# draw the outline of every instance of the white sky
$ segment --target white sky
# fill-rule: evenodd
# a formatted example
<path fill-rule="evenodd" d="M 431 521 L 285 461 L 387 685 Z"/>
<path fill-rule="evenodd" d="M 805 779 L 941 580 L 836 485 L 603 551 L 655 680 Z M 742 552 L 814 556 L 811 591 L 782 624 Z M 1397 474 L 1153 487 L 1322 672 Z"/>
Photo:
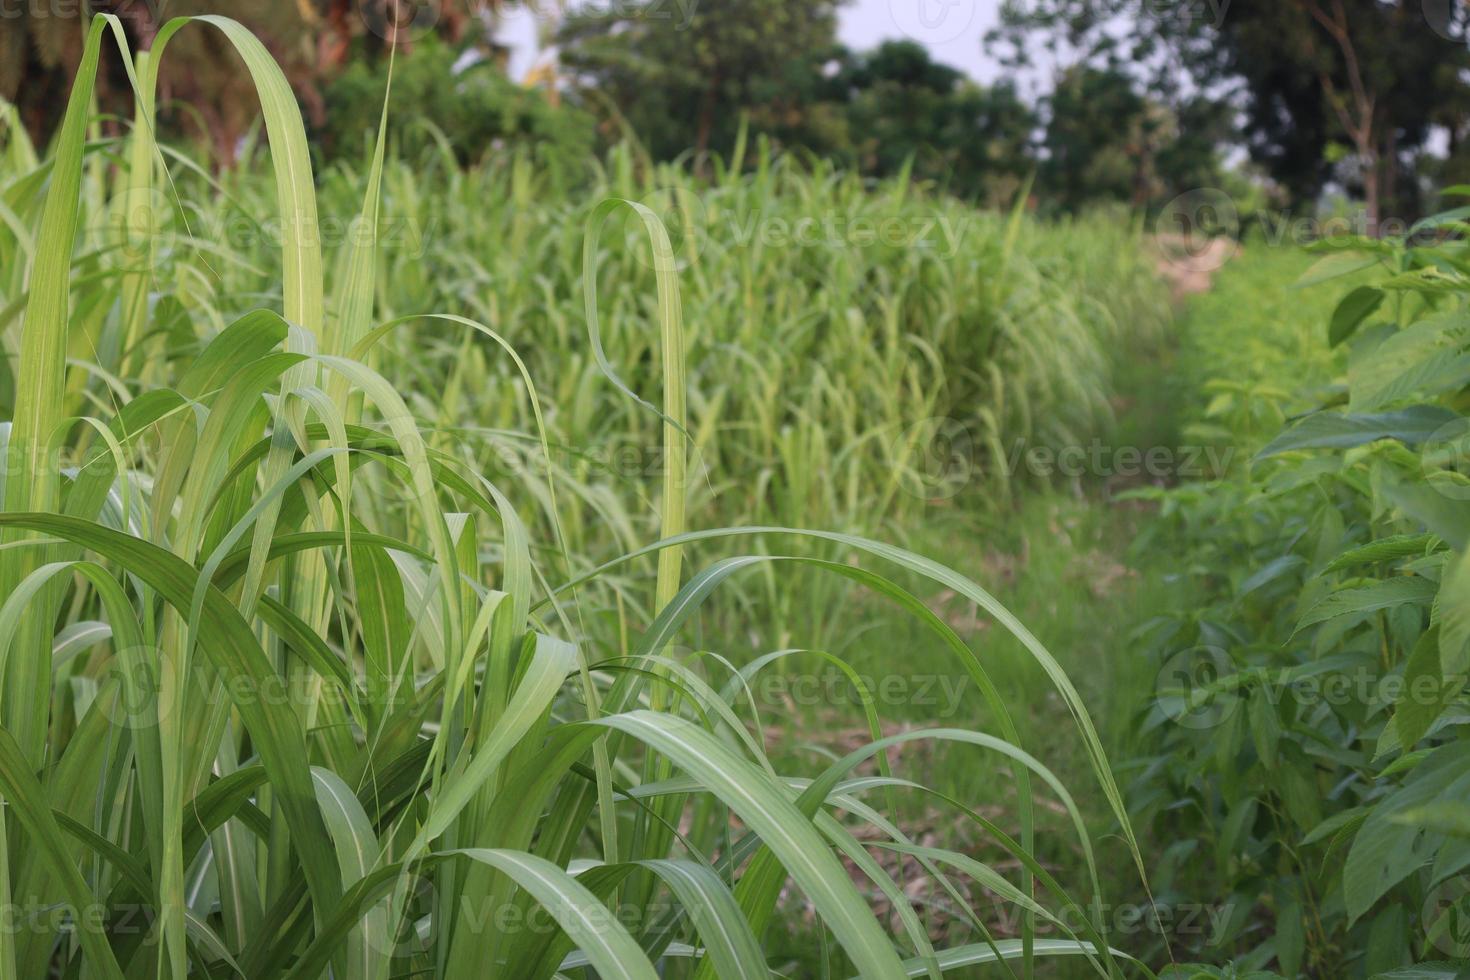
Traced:
<path fill-rule="evenodd" d="M 956 67 L 981 82 L 989 83 L 1002 76 L 1003 69 L 981 51 L 982 36 L 998 22 L 1000 0 L 847 0 L 839 15 L 839 40 L 853 49 L 868 49 L 888 39 L 913 39 L 927 46 L 935 60 Z M 538 55 L 536 21 L 529 9 L 521 6 L 505 16 L 498 39 L 513 49 L 510 67 L 512 77 L 520 79 L 535 62 Z M 675 18 L 701 0 L 663 0 Z M 594 4 L 611 4 L 620 0 L 587 0 Z M 543 10 L 551 7 L 547 0 L 541 0 Z"/>
<path fill-rule="evenodd" d="M 995 81 L 1001 71 L 1000 66 L 984 55 L 981 45 L 984 34 L 998 23 L 1000 0 L 849 0 L 840 12 L 839 39 L 850 48 L 862 50 L 875 47 L 884 40 L 897 39 L 915 40 L 927 47 L 935 60 L 952 66 L 983 82 Z"/>

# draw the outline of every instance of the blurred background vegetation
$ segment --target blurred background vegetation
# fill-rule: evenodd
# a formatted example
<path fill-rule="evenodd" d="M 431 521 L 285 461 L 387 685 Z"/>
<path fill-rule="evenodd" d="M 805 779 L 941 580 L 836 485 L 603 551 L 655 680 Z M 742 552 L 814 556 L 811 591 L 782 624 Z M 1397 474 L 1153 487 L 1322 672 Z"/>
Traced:
<path fill-rule="evenodd" d="M 374 315 L 392 323 L 427 310 L 463 311 L 506 337 L 546 395 L 545 445 L 526 437 L 531 398 L 498 348 L 434 322 L 386 335 L 374 355 L 439 452 L 506 484 L 544 559 L 583 573 L 658 536 L 663 518 L 647 488 L 663 471 L 659 418 L 612 391 L 584 342 L 583 219 L 606 196 L 648 201 L 673 227 L 686 325 L 692 479 L 687 503 L 702 525 L 821 527 L 905 542 L 990 585 L 1054 649 L 1097 716 L 1148 856 L 1155 892 L 1142 891 L 1116 838 L 1100 850 L 1104 881 L 1136 906 L 1229 911 L 1215 932 L 1126 938 L 1149 963 L 1200 958 L 1295 976 L 1366 979 L 1429 954 L 1431 881 L 1381 875 L 1344 886 L 1345 853 L 1371 807 L 1405 788 L 1407 766 L 1376 751 L 1392 717 L 1382 705 L 1333 712 L 1291 699 L 1292 670 L 1338 654 L 1376 681 L 1404 672 L 1428 618 L 1425 588 L 1393 613 L 1302 632 L 1299 611 L 1321 598 L 1370 588 L 1375 543 L 1432 577 L 1449 552 L 1365 492 L 1418 457 L 1356 447 L 1343 462 L 1297 454 L 1255 471 L 1249 461 L 1297 414 L 1362 401 L 1362 373 L 1401 327 L 1413 367 L 1389 408 L 1418 398 L 1422 378 L 1463 413 L 1464 326 L 1428 317 L 1441 303 L 1464 316 L 1466 207 L 1423 223 L 1415 249 L 1393 245 L 1391 231 L 1470 193 L 1470 49 L 1463 0 L 1033 0 L 1006 4 L 966 41 L 1003 70 L 983 83 L 915 41 L 843 45 L 840 0 L 536 0 L 391 7 L 388 0 L 241 0 L 226 11 L 252 27 L 286 70 L 312 133 L 331 297 L 347 278 L 342 217 L 357 213 L 393 62 Z M 234 53 L 205 30 L 175 40 L 160 83 L 164 145 L 184 148 L 149 249 L 157 330 L 132 341 L 118 315 L 133 253 L 110 246 L 128 202 L 101 165 L 87 187 L 99 218 L 84 228 L 74 322 L 98 370 L 67 397 L 101 399 L 101 379 L 137 379 L 141 390 L 188 370 L 200 341 L 260 304 L 285 306 L 266 217 L 277 207 L 253 91 Z M 842 581 L 766 574 L 725 590 L 700 623 L 736 657 L 809 642 L 865 670 L 953 671 L 949 649 L 929 650 L 904 611 L 881 610 Z M 1112 829 L 1115 816 L 1048 674 L 957 595 L 918 583 L 924 605 L 964 639 L 996 654 L 995 683 L 1025 742 L 1073 787 L 1091 824 Z M 81 47 L 80 0 L 0 0 L 0 93 L 38 143 L 50 140 Z M 643 229 L 602 237 L 599 292 L 615 373 L 652 397 L 661 351 Z M 1229 722 L 1212 728 L 1168 724 L 1178 654 L 1229 650 Z M 628 629 L 652 618 L 636 572 L 611 575 L 579 607 L 598 658 L 626 657 Z M 1024 451 L 1102 446 L 1210 449 L 1209 466 L 1066 474 Z M 780 703 L 772 713 L 782 767 L 827 750 L 811 733 L 863 743 L 838 708 Z M 939 748 L 914 764 L 932 786 L 959 798 L 1021 799 L 993 770 Z M 1363 235 L 1316 246 L 1367 252 L 1316 259 L 1272 221 L 1334 214 Z M 107 58 L 97 99 L 102 137 L 125 133 L 133 99 L 121 63 Z M 822 931 L 790 908 L 772 958 L 818 972 Z M 126 1 L 96 7 L 119 15 L 140 49 L 170 16 L 211 8 Z M 530 13 L 541 35 L 531 71 L 514 70 L 503 26 Z M 922 895 L 936 939 L 966 942 L 970 928 L 932 885 Z M 19 311 L 26 264 L 1 254 L 0 320 Z M 1081 857 L 1043 821 L 1039 859 L 1080 875 Z M 912 808 L 923 834 L 980 848 L 925 804 Z M 1193 253 L 1188 238 L 1202 220 L 1240 239 Z M 13 139 L 19 200 L 42 163 Z M 21 372 L 0 365 L 0 418 L 12 416 Z M 977 728 L 992 720 L 972 699 L 943 721 Z M 1382 817 L 1364 843 L 1420 839 Z M 798 541 L 782 554 L 837 561 L 838 548 Z M 819 216 L 832 222 L 810 246 L 792 247 L 794 231 Z M 931 705 L 907 704 L 885 725 L 932 722 Z M 1463 826 L 1443 853 L 1470 865 Z M 1188 256 L 1141 229 L 1177 230 Z M 404 502 L 372 498 L 387 521 Z M 817 656 L 782 663 L 810 673 Z"/>
<path fill-rule="evenodd" d="M 586 172 L 594 150 L 633 138 L 651 161 L 681 160 L 700 172 L 712 156 L 729 157 L 743 123 L 782 148 L 812 154 L 874 179 L 904 172 L 978 204 L 1008 203 L 1033 173 L 1033 205 L 1048 213 L 1113 203 L 1155 212 L 1182 193 L 1204 187 L 1224 189 L 1244 207 L 1317 208 L 1325 194 L 1360 201 L 1367 232 L 1387 218 L 1409 222 L 1438 205 L 1438 190 L 1470 179 L 1470 47 L 1465 42 L 1466 6 L 1453 0 L 1225 0 L 1123 4 L 1084 0 L 1008 0 L 977 44 L 1003 77 L 983 85 L 913 41 L 887 41 L 869 50 L 852 50 L 837 41 L 842 0 L 621 0 L 583 3 L 537 0 L 439 0 L 411 5 L 389 0 L 245 0 L 226 11 L 253 27 L 285 66 L 315 134 L 319 163 L 357 158 L 380 110 L 392 37 L 396 39 L 399 106 L 393 136 L 408 154 L 452 131 L 454 153 L 467 164 L 504 145 L 529 147 L 543 164 L 573 178 Z M 80 49 L 82 0 L 31 0 L 0 17 L 0 96 L 15 103 L 34 140 L 43 141 L 54 126 Z M 234 56 L 205 31 L 181 41 L 161 80 L 169 135 L 196 139 L 224 166 L 244 148 L 258 118 Z M 90 8 L 119 14 L 141 48 L 168 17 L 222 6 L 206 1 L 113 0 Z M 513 80 L 500 30 L 506 17 L 530 13 L 538 26 L 540 55 L 529 73 Z M 114 62 L 98 96 L 104 110 L 128 106 L 128 81 Z M 1024 92 L 1017 78 L 1037 78 Z"/>

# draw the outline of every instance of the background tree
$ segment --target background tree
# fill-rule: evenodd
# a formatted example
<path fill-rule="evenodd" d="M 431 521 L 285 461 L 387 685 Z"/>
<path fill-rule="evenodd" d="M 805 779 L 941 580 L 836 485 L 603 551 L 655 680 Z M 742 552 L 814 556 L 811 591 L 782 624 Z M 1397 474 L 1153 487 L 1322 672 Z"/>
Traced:
<path fill-rule="evenodd" d="M 742 119 L 782 147 L 801 148 L 870 176 L 890 176 L 912 162 L 914 175 L 965 197 L 1008 201 L 1035 163 L 1036 113 L 1009 83 L 982 88 L 957 69 L 935 61 L 921 44 L 891 40 L 866 53 L 851 51 L 833 41 L 833 3 L 779 4 L 787 30 L 775 20 L 755 31 L 769 0 L 727 0 L 717 7 L 700 3 L 686 27 L 652 14 L 676 14 L 680 5 L 660 4 L 630 9 L 622 17 L 573 13 L 559 32 L 562 60 L 571 70 L 590 108 L 614 108 L 655 158 L 669 160 L 689 150 L 729 152 Z M 722 17 L 743 26 L 734 45 Z M 624 129 L 614 124 L 608 134 L 620 139 Z"/>
<path fill-rule="evenodd" d="M 1160 122 L 1149 110 L 1148 102 L 1134 90 L 1131 81 L 1118 71 L 1094 69 L 1080 64 L 1062 76 L 1050 97 L 1045 142 L 1047 156 L 1040 172 L 1043 190 L 1063 206 L 1074 210 L 1087 201 L 1102 200 L 1142 203 L 1150 197 L 1153 132 Z"/>
<path fill-rule="evenodd" d="M 569 14 L 558 33 L 562 61 L 583 83 L 613 102 L 654 156 L 667 159 L 692 146 L 696 153 L 731 146 L 743 112 L 783 108 L 772 104 L 772 94 L 787 90 L 770 84 L 794 65 L 810 65 L 812 52 L 834 51 L 837 0 L 710 0 L 688 5 L 629 0 Z M 787 111 L 800 111 L 793 99 Z"/>
<path fill-rule="evenodd" d="M 1050 41 L 1049 49 L 1087 64 L 1124 64 L 1152 95 L 1176 107 L 1203 94 L 1238 107 L 1242 139 L 1252 158 L 1296 200 L 1312 198 L 1335 178 L 1364 199 L 1367 228 L 1376 229 L 1386 208 L 1405 218 L 1419 211 L 1420 186 L 1413 177 L 1436 124 L 1446 124 L 1444 106 L 1454 106 L 1454 123 L 1463 129 L 1470 50 L 1466 43 L 1464 5 L 1413 0 L 1234 0 L 1227 4 L 1130 5 L 1131 15 L 1103 14 L 1092 0 L 1029 0 L 1005 5 L 1002 28 L 989 36 L 990 46 L 1016 65 L 1027 62 L 1038 35 Z"/>
<path fill-rule="evenodd" d="M 1033 108 L 1025 104 L 1013 86 L 1004 83 L 988 88 L 974 84 L 959 70 L 933 61 L 926 48 L 912 42 L 887 42 L 871 52 L 848 55 L 830 82 L 829 98 L 842 104 L 852 142 L 850 153 L 856 166 L 865 173 L 882 176 L 895 174 L 912 159 L 915 175 L 935 181 L 964 197 L 1009 198 L 1035 163 L 1033 143 L 1039 122 Z"/>
<path fill-rule="evenodd" d="M 400 47 L 411 48 L 414 39 L 427 33 L 457 41 L 480 14 L 487 34 L 505 0 L 432 0 L 431 4 L 401 0 L 173 0 L 79 0 L 75 3 L 20 3 L 0 18 L 0 97 L 15 104 L 34 140 L 43 143 L 58 121 L 82 50 L 84 12 L 112 13 L 121 18 L 134 51 L 149 49 L 161 23 L 171 17 L 220 12 L 242 22 L 265 44 L 284 71 L 309 119 L 320 126 L 326 109 L 321 88 L 354 58 L 385 52 L 389 37 L 397 37 Z M 206 138 L 218 162 L 229 164 L 244 133 L 260 119 L 255 93 L 232 47 L 216 32 L 197 28 L 184 31 L 170 42 L 169 56 L 161 63 L 159 82 L 161 123 Z M 101 108 L 125 117 L 131 115 L 132 95 L 123 64 L 108 50 L 96 87 Z M 198 112 L 171 114 L 173 104 L 190 103 Z M 394 35 L 393 23 L 403 23 L 408 29 Z"/>
<path fill-rule="evenodd" d="M 448 43 L 432 35 L 419 39 L 394 65 L 392 97 L 395 105 L 413 108 L 388 115 L 389 139 L 396 150 L 413 159 L 435 144 L 439 133 L 448 136 L 459 162 L 472 166 L 494 147 L 513 145 L 532 149 L 543 172 L 559 178 L 582 174 L 592 156 L 596 141 L 593 118 L 576 107 L 553 105 L 541 88 L 515 84 L 491 56 L 472 61 Z M 326 159 L 342 156 L 359 161 L 368 153 L 379 123 L 387 87 L 386 64 L 356 57 L 324 89 L 327 111 L 313 148 Z"/>
<path fill-rule="evenodd" d="M 133 50 L 147 50 L 163 20 L 176 16 L 206 13 L 227 13 L 252 29 L 282 66 L 305 106 L 320 108 L 320 99 L 312 87 L 312 51 L 300 41 L 311 36 L 311 18 L 317 15 L 310 3 L 291 0 L 241 0 L 225 5 L 202 0 L 184 0 L 164 6 L 139 0 L 103 0 L 93 3 L 19 4 L 16 17 L 0 17 L 0 97 L 15 104 L 34 139 L 43 142 L 58 122 L 80 57 L 86 28 L 81 16 L 88 11 L 116 14 L 123 23 Z M 241 64 L 228 43 L 211 30 L 186 30 L 170 42 L 169 56 L 162 62 L 159 79 L 160 109 L 165 120 L 188 128 L 199 122 L 219 159 L 230 160 L 241 133 L 259 117 L 255 96 Z M 97 90 L 99 105 L 106 111 L 131 116 L 132 94 L 124 67 L 112 49 L 106 51 L 99 74 Z M 168 112 L 176 101 L 187 101 L 198 110 L 172 119 Z"/>

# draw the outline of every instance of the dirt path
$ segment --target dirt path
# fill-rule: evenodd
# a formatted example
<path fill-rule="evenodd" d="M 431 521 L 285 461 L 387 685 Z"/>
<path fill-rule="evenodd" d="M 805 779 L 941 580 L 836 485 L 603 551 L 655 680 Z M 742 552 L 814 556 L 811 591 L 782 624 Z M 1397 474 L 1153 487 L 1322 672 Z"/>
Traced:
<path fill-rule="evenodd" d="M 1159 234 L 1154 236 L 1157 252 L 1156 267 L 1160 277 L 1169 284 L 1173 298 L 1177 304 L 1189 296 L 1208 291 L 1212 285 L 1215 274 L 1231 259 L 1240 254 L 1241 246 L 1231 238 L 1217 237 L 1204 240 L 1193 239 L 1178 235 Z"/>

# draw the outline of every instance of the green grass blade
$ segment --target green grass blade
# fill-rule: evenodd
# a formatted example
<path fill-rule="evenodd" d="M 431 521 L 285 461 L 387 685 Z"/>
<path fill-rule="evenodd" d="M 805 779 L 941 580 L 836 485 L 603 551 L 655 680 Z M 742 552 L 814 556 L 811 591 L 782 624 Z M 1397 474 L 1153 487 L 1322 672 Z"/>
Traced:
<path fill-rule="evenodd" d="M 596 723 L 632 735 L 675 762 L 739 815 L 761 837 L 813 903 L 822 918 L 862 973 L 873 976 L 896 976 L 900 967 L 891 943 L 808 818 L 802 815 L 769 775 L 739 757 L 705 731 L 683 719 L 650 711 L 638 711 L 601 719 Z"/>

